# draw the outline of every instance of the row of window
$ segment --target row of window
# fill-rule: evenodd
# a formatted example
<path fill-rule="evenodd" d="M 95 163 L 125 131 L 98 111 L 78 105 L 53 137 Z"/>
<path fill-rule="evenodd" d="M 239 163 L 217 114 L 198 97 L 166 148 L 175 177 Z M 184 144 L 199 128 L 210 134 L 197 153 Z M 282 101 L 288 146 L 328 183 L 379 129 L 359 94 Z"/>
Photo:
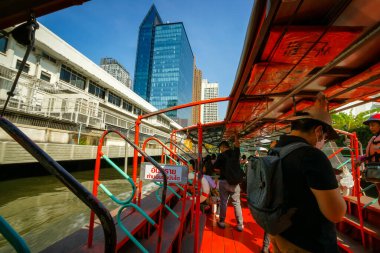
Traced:
<path fill-rule="evenodd" d="M 60 80 L 64 81 L 70 84 L 83 90 L 85 89 L 85 83 L 86 79 L 84 76 L 73 70 L 67 66 L 62 64 L 60 74 Z M 110 91 L 108 97 L 108 102 L 120 107 L 123 101 L 123 108 L 127 111 L 132 112 L 137 115 L 141 115 L 147 113 L 139 108 L 134 106 L 120 97 Z M 88 92 L 102 99 L 105 99 L 105 95 L 106 91 L 105 89 L 99 86 L 90 80 L 89 83 L 89 87 Z M 45 81 L 50 82 L 51 78 L 51 74 L 44 71 L 41 71 L 40 75 L 40 79 Z M 0 41 L 0 51 L 2 48 L 4 42 L 4 51 L 5 53 L 7 40 L 5 41 L 3 37 Z M 30 64 L 26 63 L 23 68 L 23 72 L 28 74 L 30 69 Z M 22 61 L 17 59 L 16 65 L 16 69 L 20 68 Z M 47 53 L 44 57 L 53 62 L 57 61 L 51 57 L 49 59 Z"/>
<path fill-rule="evenodd" d="M 60 79 L 64 81 L 73 85 L 74 86 L 83 90 L 85 89 L 85 82 L 86 78 L 82 75 L 75 71 L 65 65 L 62 64 L 61 69 L 60 75 Z"/>

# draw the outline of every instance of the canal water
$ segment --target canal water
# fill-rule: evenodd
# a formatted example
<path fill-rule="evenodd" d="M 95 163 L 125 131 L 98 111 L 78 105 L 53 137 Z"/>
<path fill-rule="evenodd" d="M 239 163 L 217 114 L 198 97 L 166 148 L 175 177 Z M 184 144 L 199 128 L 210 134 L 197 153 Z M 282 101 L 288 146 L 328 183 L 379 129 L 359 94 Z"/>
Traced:
<path fill-rule="evenodd" d="M 7 220 L 10 224 L 26 241 L 32 252 L 38 252 L 55 242 L 59 240 L 88 224 L 90 211 L 84 204 L 61 183 L 53 176 L 36 177 L 24 178 L 0 182 L 0 215 Z M 121 199 L 128 197 L 131 187 L 127 180 L 123 179 L 114 169 L 103 169 L 102 167 L 101 172 L 100 180 L 113 194 Z M 89 190 L 92 191 L 93 171 L 86 171 L 74 172 L 70 173 Z M 99 199 L 111 210 L 117 207 L 99 187 Z M 0 252 L 15 252 L 6 240 L 0 235 Z M 152 190 L 155 187 L 150 183 L 145 183 L 144 191 Z M 128 169 L 128 174 L 131 175 L 131 169 Z"/>

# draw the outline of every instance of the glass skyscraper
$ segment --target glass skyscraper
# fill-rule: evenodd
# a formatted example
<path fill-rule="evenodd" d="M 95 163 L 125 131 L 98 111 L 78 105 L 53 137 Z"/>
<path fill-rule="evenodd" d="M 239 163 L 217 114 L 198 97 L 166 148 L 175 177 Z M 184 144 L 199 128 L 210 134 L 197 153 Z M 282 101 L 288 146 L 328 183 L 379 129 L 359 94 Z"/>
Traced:
<path fill-rule="evenodd" d="M 150 91 L 151 87 L 150 83 L 151 75 L 151 68 L 153 52 L 154 43 L 154 31 L 155 26 L 163 23 L 154 5 L 153 4 L 145 17 L 139 28 L 139 33 L 137 50 L 136 57 L 135 69 L 134 80 L 134 84 L 133 88 L 136 93 L 149 102 L 150 96 Z"/>
<path fill-rule="evenodd" d="M 160 109 L 191 102 L 192 96 L 193 68 L 194 58 L 191 47 L 182 22 L 163 24 L 156 9 L 153 5 L 140 26 L 137 55 L 136 61 L 134 91 L 159 109 Z M 187 124 L 184 119 L 188 121 L 191 116 L 191 109 L 183 109 L 179 111 L 168 112 L 167 115 L 181 123 Z"/>

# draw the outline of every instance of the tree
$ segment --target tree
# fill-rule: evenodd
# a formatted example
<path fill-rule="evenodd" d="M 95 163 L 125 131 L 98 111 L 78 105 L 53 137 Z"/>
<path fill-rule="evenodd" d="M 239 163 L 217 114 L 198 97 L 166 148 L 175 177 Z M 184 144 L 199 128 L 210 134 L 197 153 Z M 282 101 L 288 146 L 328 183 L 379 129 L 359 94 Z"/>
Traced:
<path fill-rule="evenodd" d="M 363 122 L 372 114 L 380 111 L 380 108 L 374 109 L 359 113 L 358 115 L 353 115 L 352 109 L 349 114 L 343 113 L 343 112 L 332 115 L 333 125 L 334 128 L 342 130 L 349 132 L 356 132 L 358 139 L 363 145 L 365 147 L 369 140 L 372 136 L 372 134 L 367 126 L 363 125 Z M 344 137 L 341 137 L 337 142 L 338 145 L 343 145 L 344 141 Z"/>

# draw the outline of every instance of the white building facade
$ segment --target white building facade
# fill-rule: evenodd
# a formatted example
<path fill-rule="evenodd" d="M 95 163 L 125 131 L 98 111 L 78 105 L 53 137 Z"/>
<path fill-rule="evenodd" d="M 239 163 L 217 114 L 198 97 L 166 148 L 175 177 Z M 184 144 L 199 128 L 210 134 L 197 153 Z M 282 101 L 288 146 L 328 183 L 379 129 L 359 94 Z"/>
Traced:
<path fill-rule="evenodd" d="M 209 83 L 207 79 L 202 79 L 201 90 L 201 96 L 202 100 L 206 100 L 210 99 L 217 98 L 219 93 L 219 84 L 215 82 L 210 82 Z M 201 114 L 202 123 L 207 123 L 214 122 L 218 120 L 218 104 L 216 103 L 209 103 L 211 104 L 206 104 L 202 105 Z"/>
<path fill-rule="evenodd" d="M 156 108 L 140 97 L 129 88 L 113 77 L 100 67 L 41 24 L 36 33 L 35 47 L 30 54 L 19 80 L 15 93 L 8 104 L 6 116 L 14 123 L 67 130 L 82 128 L 98 130 L 110 129 L 125 130 L 132 128 L 138 115 L 156 111 Z M 0 108 L 2 108 L 17 72 L 17 68 L 22 61 L 26 48 L 18 43 L 11 37 L 0 39 Z M 178 124 L 165 115 L 160 115 L 143 120 L 139 131 L 146 136 L 154 136 L 168 138 L 172 130 L 182 128 Z"/>

